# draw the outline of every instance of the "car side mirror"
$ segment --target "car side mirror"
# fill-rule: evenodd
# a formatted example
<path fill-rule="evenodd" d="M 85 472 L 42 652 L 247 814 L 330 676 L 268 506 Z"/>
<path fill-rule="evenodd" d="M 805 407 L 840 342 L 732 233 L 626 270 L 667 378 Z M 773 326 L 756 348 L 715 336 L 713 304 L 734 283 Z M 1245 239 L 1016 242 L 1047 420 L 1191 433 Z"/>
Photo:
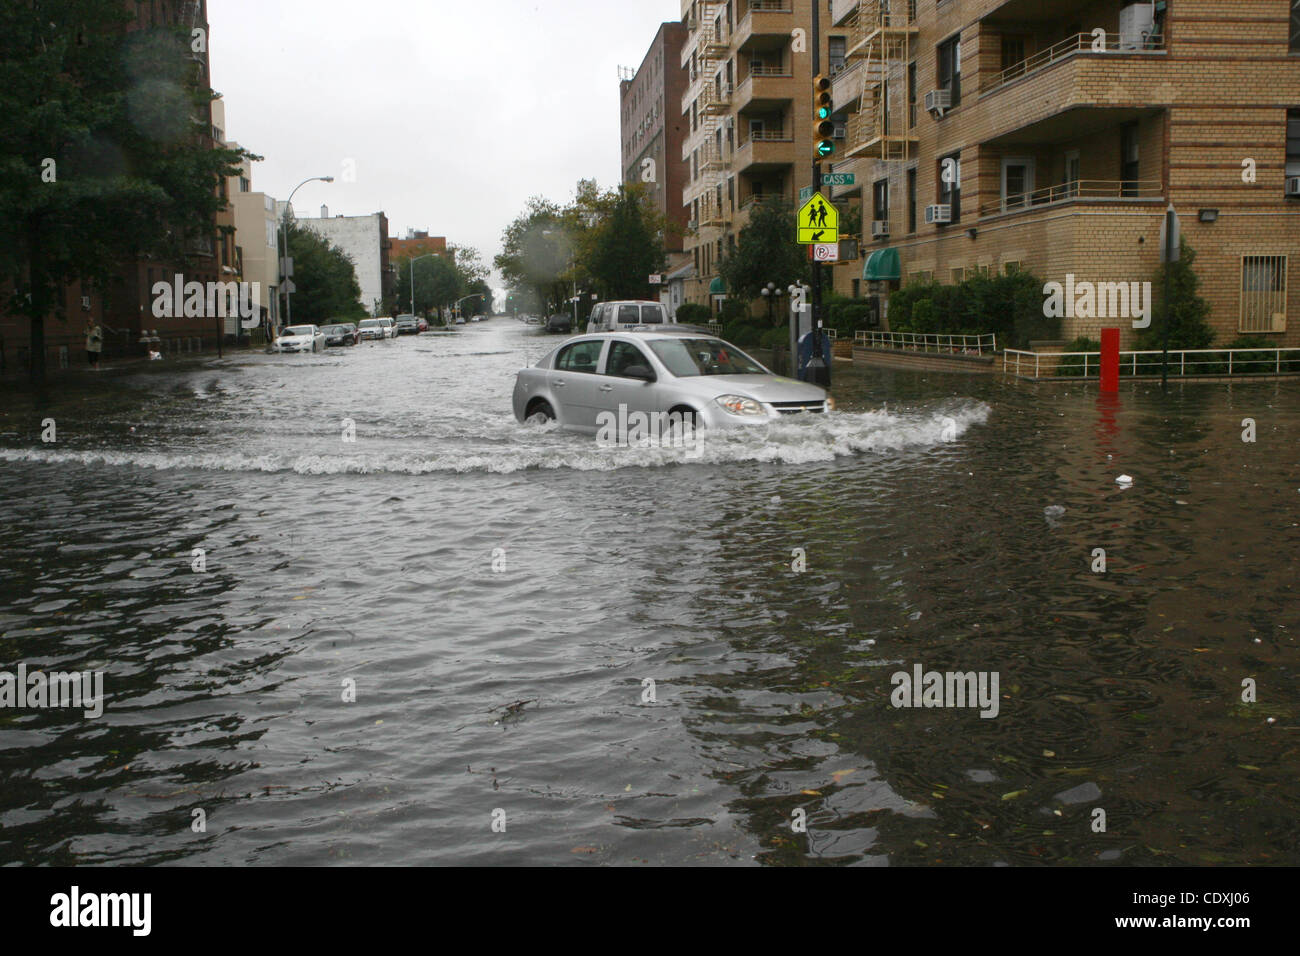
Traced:
<path fill-rule="evenodd" d="M 636 379 L 648 382 L 656 381 L 656 376 L 652 369 L 643 364 L 633 364 L 625 368 L 622 373 L 624 377 Z"/>

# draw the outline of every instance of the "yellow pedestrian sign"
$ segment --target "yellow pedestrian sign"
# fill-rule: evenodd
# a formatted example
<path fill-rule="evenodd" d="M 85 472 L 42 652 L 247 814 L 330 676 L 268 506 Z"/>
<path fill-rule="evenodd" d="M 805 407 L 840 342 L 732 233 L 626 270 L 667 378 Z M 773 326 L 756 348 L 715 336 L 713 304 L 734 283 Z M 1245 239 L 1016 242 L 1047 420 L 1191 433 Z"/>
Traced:
<path fill-rule="evenodd" d="M 835 243 L 839 241 L 838 224 L 838 212 L 835 206 L 823 197 L 819 191 L 812 194 L 808 200 L 797 212 L 797 242 L 807 244 Z"/>

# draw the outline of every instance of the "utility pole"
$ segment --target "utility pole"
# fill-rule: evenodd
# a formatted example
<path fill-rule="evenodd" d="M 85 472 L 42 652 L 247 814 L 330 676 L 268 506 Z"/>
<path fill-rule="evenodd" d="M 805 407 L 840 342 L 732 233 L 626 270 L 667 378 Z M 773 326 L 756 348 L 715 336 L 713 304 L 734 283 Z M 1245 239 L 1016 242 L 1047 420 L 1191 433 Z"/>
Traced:
<path fill-rule="evenodd" d="M 807 369 L 808 380 L 824 387 L 830 387 L 830 370 L 821 357 L 822 283 L 822 264 L 814 257 L 812 267 L 811 338 L 812 351 Z M 815 0 L 812 4 L 811 29 L 812 77 L 816 78 L 821 74 L 820 55 L 820 0 Z M 815 155 L 812 166 L 812 179 L 811 183 L 813 195 L 819 195 L 822 184 L 820 155 Z M 797 355 L 792 355 L 792 361 L 797 371 Z"/>

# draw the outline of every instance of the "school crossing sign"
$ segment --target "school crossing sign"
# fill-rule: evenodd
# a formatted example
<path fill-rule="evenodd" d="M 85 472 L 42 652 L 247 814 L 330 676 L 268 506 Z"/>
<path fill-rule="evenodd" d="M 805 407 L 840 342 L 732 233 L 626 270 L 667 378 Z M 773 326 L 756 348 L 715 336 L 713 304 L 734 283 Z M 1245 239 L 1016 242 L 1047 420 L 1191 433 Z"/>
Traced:
<path fill-rule="evenodd" d="M 797 214 L 797 242 L 804 244 L 836 243 L 839 239 L 838 226 L 838 212 L 835 206 L 818 192 L 814 192 L 800 208 Z"/>

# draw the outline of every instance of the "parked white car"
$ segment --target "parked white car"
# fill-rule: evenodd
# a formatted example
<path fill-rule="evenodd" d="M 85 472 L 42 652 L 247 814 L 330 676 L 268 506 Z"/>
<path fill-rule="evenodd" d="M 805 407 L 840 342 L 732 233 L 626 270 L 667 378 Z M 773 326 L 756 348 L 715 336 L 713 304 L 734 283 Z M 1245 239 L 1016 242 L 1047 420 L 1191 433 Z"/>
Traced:
<path fill-rule="evenodd" d="M 280 353 L 323 352 L 325 348 L 325 335 L 317 325 L 294 325 L 286 328 L 274 339 L 273 350 Z"/>
<path fill-rule="evenodd" d="M 396 335 L 396 328 L 394 320 L 390 317 L 379 317 L 378 321 L 383 329 L 385 338 L 394 338 Z"/>
<path fill-rule="evenodd" d="M 378 319 L 370 318 L 361 320 L 358 326 L 358 335 L 361 340 L 373 340 L 377 339 L 382 340 L 385 336 L 384 328 Z"/>

